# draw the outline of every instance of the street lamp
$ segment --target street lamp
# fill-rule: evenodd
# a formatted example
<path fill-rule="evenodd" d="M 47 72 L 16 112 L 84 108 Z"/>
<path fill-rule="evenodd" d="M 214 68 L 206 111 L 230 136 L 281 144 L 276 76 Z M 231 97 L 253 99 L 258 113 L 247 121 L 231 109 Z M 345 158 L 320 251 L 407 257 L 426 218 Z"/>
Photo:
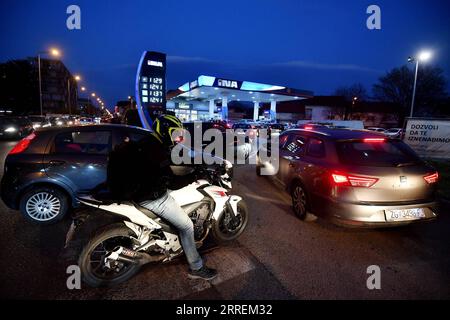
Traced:
<path fill-rule="evenodd" d="M 408 57 L 408 62 L 416 62 L 414 82 L 412 99 L 411 105 L 410 116 L 411 119 L 413 116 L 414 106 L 416 91 L 417 77 L 418 75 L 419 61 L 425 62 L 431 58 L 432 54 L 430 51 L 423 51 L 419 53 L 419 54 L 416 58 L 412 57 Z"/>
<path fill-rule="evenodd" d="M 68 103 L 69 115 L 71 115 L 71 102 L 70 85 L 70 76 L 67 81 L 68 95 Z M 72 77 L 76 80 L 74 81 L 80 81 L 81 79 L 82 78 L 78 75 L 76 75 Z M 76 95 L 76 100 L 78 100 L 78 98 Z"/>
<path fill-rule="evenodd" d="M 87 90 L 86 89 L 83 85 L 81 88 L 81 92 L 82 90 L 83 92 Z"/>
<path fill-rule="evenodd" d="M 133 97 L 132 96 L 128 96 L 128 98 L 130 101 L 130 109 L 133 109 Z"/>
<path fill-rule="evenodd" d="M 54 48 L 51 49 L 46 51 L 42 51 L 38 52 L 38 71 L 39 85 L 39 89 L 40 109 L 40 114 L 42 117 L 43 113 L 42 92 L 42 85 L 41 66 L 41 54 L 49 54 L 55 57 L 61 56 L 59 50 L 58 50 Z"/>

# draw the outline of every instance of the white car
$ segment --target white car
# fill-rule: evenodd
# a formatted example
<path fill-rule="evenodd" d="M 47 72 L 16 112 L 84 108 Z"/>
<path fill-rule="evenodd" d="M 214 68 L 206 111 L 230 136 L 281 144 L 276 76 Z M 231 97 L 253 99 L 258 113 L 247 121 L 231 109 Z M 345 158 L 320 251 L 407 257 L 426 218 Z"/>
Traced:
<path fill-rule="evenodd" d="M 386 129 L 382 128 L 374 127 L 370 127 L 366 129 L 368 130 L 380 133 L 386 134 Z"/>
<path fill-rule="evenodd" d="M 385 133 L 388 137 L 393 138 L 401 138 L 403 133 L 403 129 L 401 128 L 390 128 L 392 129 L 388 129 Z"/>

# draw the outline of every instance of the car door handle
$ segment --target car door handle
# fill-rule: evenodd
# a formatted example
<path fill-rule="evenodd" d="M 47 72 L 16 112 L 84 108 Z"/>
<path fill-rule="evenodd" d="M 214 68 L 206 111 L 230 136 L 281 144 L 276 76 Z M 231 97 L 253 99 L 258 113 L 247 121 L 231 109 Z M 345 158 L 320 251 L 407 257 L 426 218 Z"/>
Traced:
<path fill-rule="evenodd" d="M 67 162 L 60 160 L 52 160 L 48 163 L 52 166 L 60 166 L 65 164 Z"/>

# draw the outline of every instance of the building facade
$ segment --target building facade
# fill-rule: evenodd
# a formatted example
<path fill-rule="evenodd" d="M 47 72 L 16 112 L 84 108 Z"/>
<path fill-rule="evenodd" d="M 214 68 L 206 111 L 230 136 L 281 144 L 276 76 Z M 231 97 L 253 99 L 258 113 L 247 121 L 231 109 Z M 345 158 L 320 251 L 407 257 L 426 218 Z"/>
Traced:
<path fill-rule="evenodd" d="M 5 63 L 0 64 L 0 87 L 2 88 L 0 98 L 0 108 L 12 110 L 14 114 L 40 114 L 39 81 L 39 65 L 37 56 L 26 59 L 9 61 Z M 62 114 L 75 114 L 79 112 L 78 101 L 78 90 L 76 81 L 68 69 L 60 60 L 46 59 L 41 58 L 40 64 L 41 74 L 42 108 L 43 113 Z"/>

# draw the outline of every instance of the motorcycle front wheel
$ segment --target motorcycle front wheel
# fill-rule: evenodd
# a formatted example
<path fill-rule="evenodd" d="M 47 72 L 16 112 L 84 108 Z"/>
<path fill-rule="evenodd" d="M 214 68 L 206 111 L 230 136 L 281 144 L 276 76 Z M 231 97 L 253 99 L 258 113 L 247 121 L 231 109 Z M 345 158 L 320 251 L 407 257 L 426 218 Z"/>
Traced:
<path fill-rule="evenodd" d="M 238 214 L 236 223 L 231 218 L 232 212 L 223 211 L 218 218 L 214 223 L 211 230 L 214 238 L 219 242 L 224 243 L 237 239 L 242 233 L 245 229 L 248 223 L 248 210 L 245 202 L 242 200 L 238 202 L 237 207 Z"/>
<path fill-rule="evenodd" d="M 139 265 L 125 262 L 116 262 L 116 266 L 110 267 L 106 266 L 104 257 L 118 246 L 133 250 L 131 236 L 134 235 L 133 231 L 122 224 L 116 224 L 107 227 L 95 235 L 84 248 L 79 258 L 78 264 L 80 268 L 84 282 L 93 287 L 112 286 L 126 281 L 136 274 L 140 267 Z"/>

